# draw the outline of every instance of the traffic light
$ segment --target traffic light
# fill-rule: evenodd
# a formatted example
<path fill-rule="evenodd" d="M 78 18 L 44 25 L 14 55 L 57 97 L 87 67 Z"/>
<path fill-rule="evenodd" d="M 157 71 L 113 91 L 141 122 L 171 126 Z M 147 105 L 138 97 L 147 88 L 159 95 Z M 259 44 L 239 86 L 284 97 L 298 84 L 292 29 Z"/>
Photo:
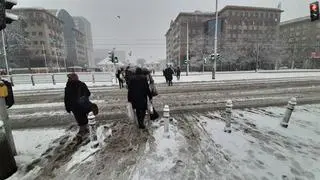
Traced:
<path fill-rule="evenodd" d="M 111 59 L 109 59 L 113 64 L 114 62 L 114 51 L 111 51 L 107 54 L 109 54 L 109 58 Z"/>
<path fill-rule="evenodd" d="M 6 12 L 6 9 L 12 9 L 13 7 L 13 6 L 17 5 L 17 1 L 15 0 L 0 0 L 0 30 L 2 30 L 6 28 L 6 24 L 10 24 L 14 21 L 16 21 L 18 20 L 18 16 L 14 14 Z"/>
<path fill-rule="evenodd" d="M 112 63 L 118 63 L 118 57 L 114 57 L 114 62 Z"/>
<path fill-rule="evenodd" d="M 184 63 L 187 64 L 189 63 L 191 56 L 190 54 L 189 56 L 189 60 L 187 59 L 187 55 L 185 55 L 184 58 Z"/>
<path fill-rule="evenodd" d="M 311 21 L 319 20 L 319 2 L 314 2 L 310 4 L 310 13 Z"/>
<path fill-rule="evenodd" d="M 211 54 L 210 57 L 211 60 L 214 60 L 215 59 L 215 55 L 213 54 Z M 219 59 L 220 55 L 221 54 L 217 53 L 217 59 Z"/>

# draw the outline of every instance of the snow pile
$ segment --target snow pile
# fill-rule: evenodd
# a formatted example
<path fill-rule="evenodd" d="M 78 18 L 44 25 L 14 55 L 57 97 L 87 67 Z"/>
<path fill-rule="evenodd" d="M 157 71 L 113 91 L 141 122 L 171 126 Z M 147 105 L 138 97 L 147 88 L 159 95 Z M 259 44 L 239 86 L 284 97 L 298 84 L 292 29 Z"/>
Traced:
<path fill-rule="evenodd" d="M 207 122 L 204 128 L 210 135 L 213 141 L 220 146 L 230 157 L 230 161 L 231 167 L 238 169 L 239 173 L 233 175 L 241 179 L 278 179 L 285 178 L 316 179 L 320 178 L 320 163 L 319 159 L 320 139 L 320 125 L 318 117 L 320 117 L 319 106 L 305 106 L 297 108 L 293 115 L 287 129 L 281 127 L 279 124 L 282 119 L 285 108 L 248 109 L 247 111 L 237 110 L 234 111 L 234 121 L 232 125 L 233 132 L 230 134 L 222 132 L 225 124 L 218 115 L 209 113 L 209 115 L 199 118 Z M 235 173 L 234 170 L 231 174 Z"/>
<path fill-rule="evenodd" d="M 23 177 L 25 179 L 29 179 L 37 174 L 40 170 L 39 168 L 35 168 L 32 172 L 31 170 L 27 175 L 21 172 L 25 166 L 29 164 L 33 161 L 41 156 L 41 154 L 45 152 L 53 140 L 58 138 L 64 134 L 66 130 L 60 129 L 30 129 L 26 130 L 14 130 L 13 133 L 14 140 L 18 154 L 15 158 L 18 166 L 18 172 L 11 177 L 7 180 L 19 180 Z"/>

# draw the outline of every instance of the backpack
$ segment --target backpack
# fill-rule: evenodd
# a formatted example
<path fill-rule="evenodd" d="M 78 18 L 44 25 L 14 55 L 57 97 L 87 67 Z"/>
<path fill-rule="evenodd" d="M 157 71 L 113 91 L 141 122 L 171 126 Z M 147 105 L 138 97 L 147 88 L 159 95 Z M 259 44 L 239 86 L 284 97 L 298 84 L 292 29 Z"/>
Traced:
<path fill-rule="evenodd" d="M 10 82 L 3 79 L 2 80 L 6 86 L 8 91 L 8 95 L 9 96 L 5 97 L 5 101 L 8 109 L 14 105 L 15 101 L 14 102 L 14 97 L 13 93 L 12 84 Z"/>
<path fill-rule="evenodd" d="M 93 111 L 94 115 L 97 115 L 99 111 L 98 106 L 94 103 L 93 103 L 90 101 L 88 96 L 81 96 L 81 92 L 82 88 L 80 87 L 79 86 L 78 93 L 78 103 L 77 101 L 78 106 L 81 110 L 82 111 L 86 113 L 87 114 L 91 111 Z"/>

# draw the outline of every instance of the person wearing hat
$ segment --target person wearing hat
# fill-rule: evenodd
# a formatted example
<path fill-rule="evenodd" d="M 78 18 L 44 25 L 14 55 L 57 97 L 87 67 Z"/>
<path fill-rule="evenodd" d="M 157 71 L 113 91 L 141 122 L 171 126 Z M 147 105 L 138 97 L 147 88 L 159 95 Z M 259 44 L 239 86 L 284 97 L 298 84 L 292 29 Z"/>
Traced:
<path fill-rule="evenodd" d="M 152 102 L 152 95 L 149 87 L 148 80 L 142 69 L 138 67 L 136 70 L 135 74 L 129 79 L 128 88 L 128 100 L 132 105 L 133 109 L 135 109 L 138 121 L 139 127 L 139 128 L 144 129 L 145 129 L 144 119 L 145 117 L 148 106 L 148 96 L 150 101 Z"/>
<path fill-rule="evenodd" d="M 88 121 L 87 114 L 92 110 L 94 114 L 98 114 L 98 108 L 96 104 L 90 102 L 89 99 L 91 93 L 85 83 L 79 80 L 78 75 L 74 73 L 72 73 L 67 75 L 68 79 L 68 81 L 65 88 L 65 94 L 64 99 L 65 107 L 67 112 L 70 113 L 72 112 L 79 127 L 79 130 L 77 134 L 77 137 L 81 137 L 81 138 L 89 133 L 88 125 Z"/>

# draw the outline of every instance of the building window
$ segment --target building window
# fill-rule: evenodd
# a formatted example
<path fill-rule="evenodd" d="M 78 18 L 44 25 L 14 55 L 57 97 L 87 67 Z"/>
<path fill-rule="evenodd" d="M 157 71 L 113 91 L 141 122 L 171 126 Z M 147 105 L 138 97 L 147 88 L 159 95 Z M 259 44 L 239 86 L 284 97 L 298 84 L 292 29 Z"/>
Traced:
<path fill-rule="evenodd" d="M 40 43 L 41 45 L 45 45 L 45 42 L 44 41 L 40 41 Z"/>
<path fill-rule="evenodd" d="M 34 41 L 34 43 L 33 41 L 34 45 L 38 45 L 38 41 Z"/>
<path fill-rule="evenodd" d="M 46 54 L 46 50 L 42 50 L 42 54 Z"/>
<path fill-rule="evenodd" d="M 39 32 L 39 34 L 38 32 L 39 36 L 43 36 L 43 32 Z"/>
<path fill-rule="evenodd" d="M 36 32 L 32 32 L 32 36 L 36 36 L 37 33 Z"/>
<path fill-rule="evenodd" d="M 36 52 L 35 50 L 35 55 L 38 55 L 39 53 L 38 49 Z"/>

